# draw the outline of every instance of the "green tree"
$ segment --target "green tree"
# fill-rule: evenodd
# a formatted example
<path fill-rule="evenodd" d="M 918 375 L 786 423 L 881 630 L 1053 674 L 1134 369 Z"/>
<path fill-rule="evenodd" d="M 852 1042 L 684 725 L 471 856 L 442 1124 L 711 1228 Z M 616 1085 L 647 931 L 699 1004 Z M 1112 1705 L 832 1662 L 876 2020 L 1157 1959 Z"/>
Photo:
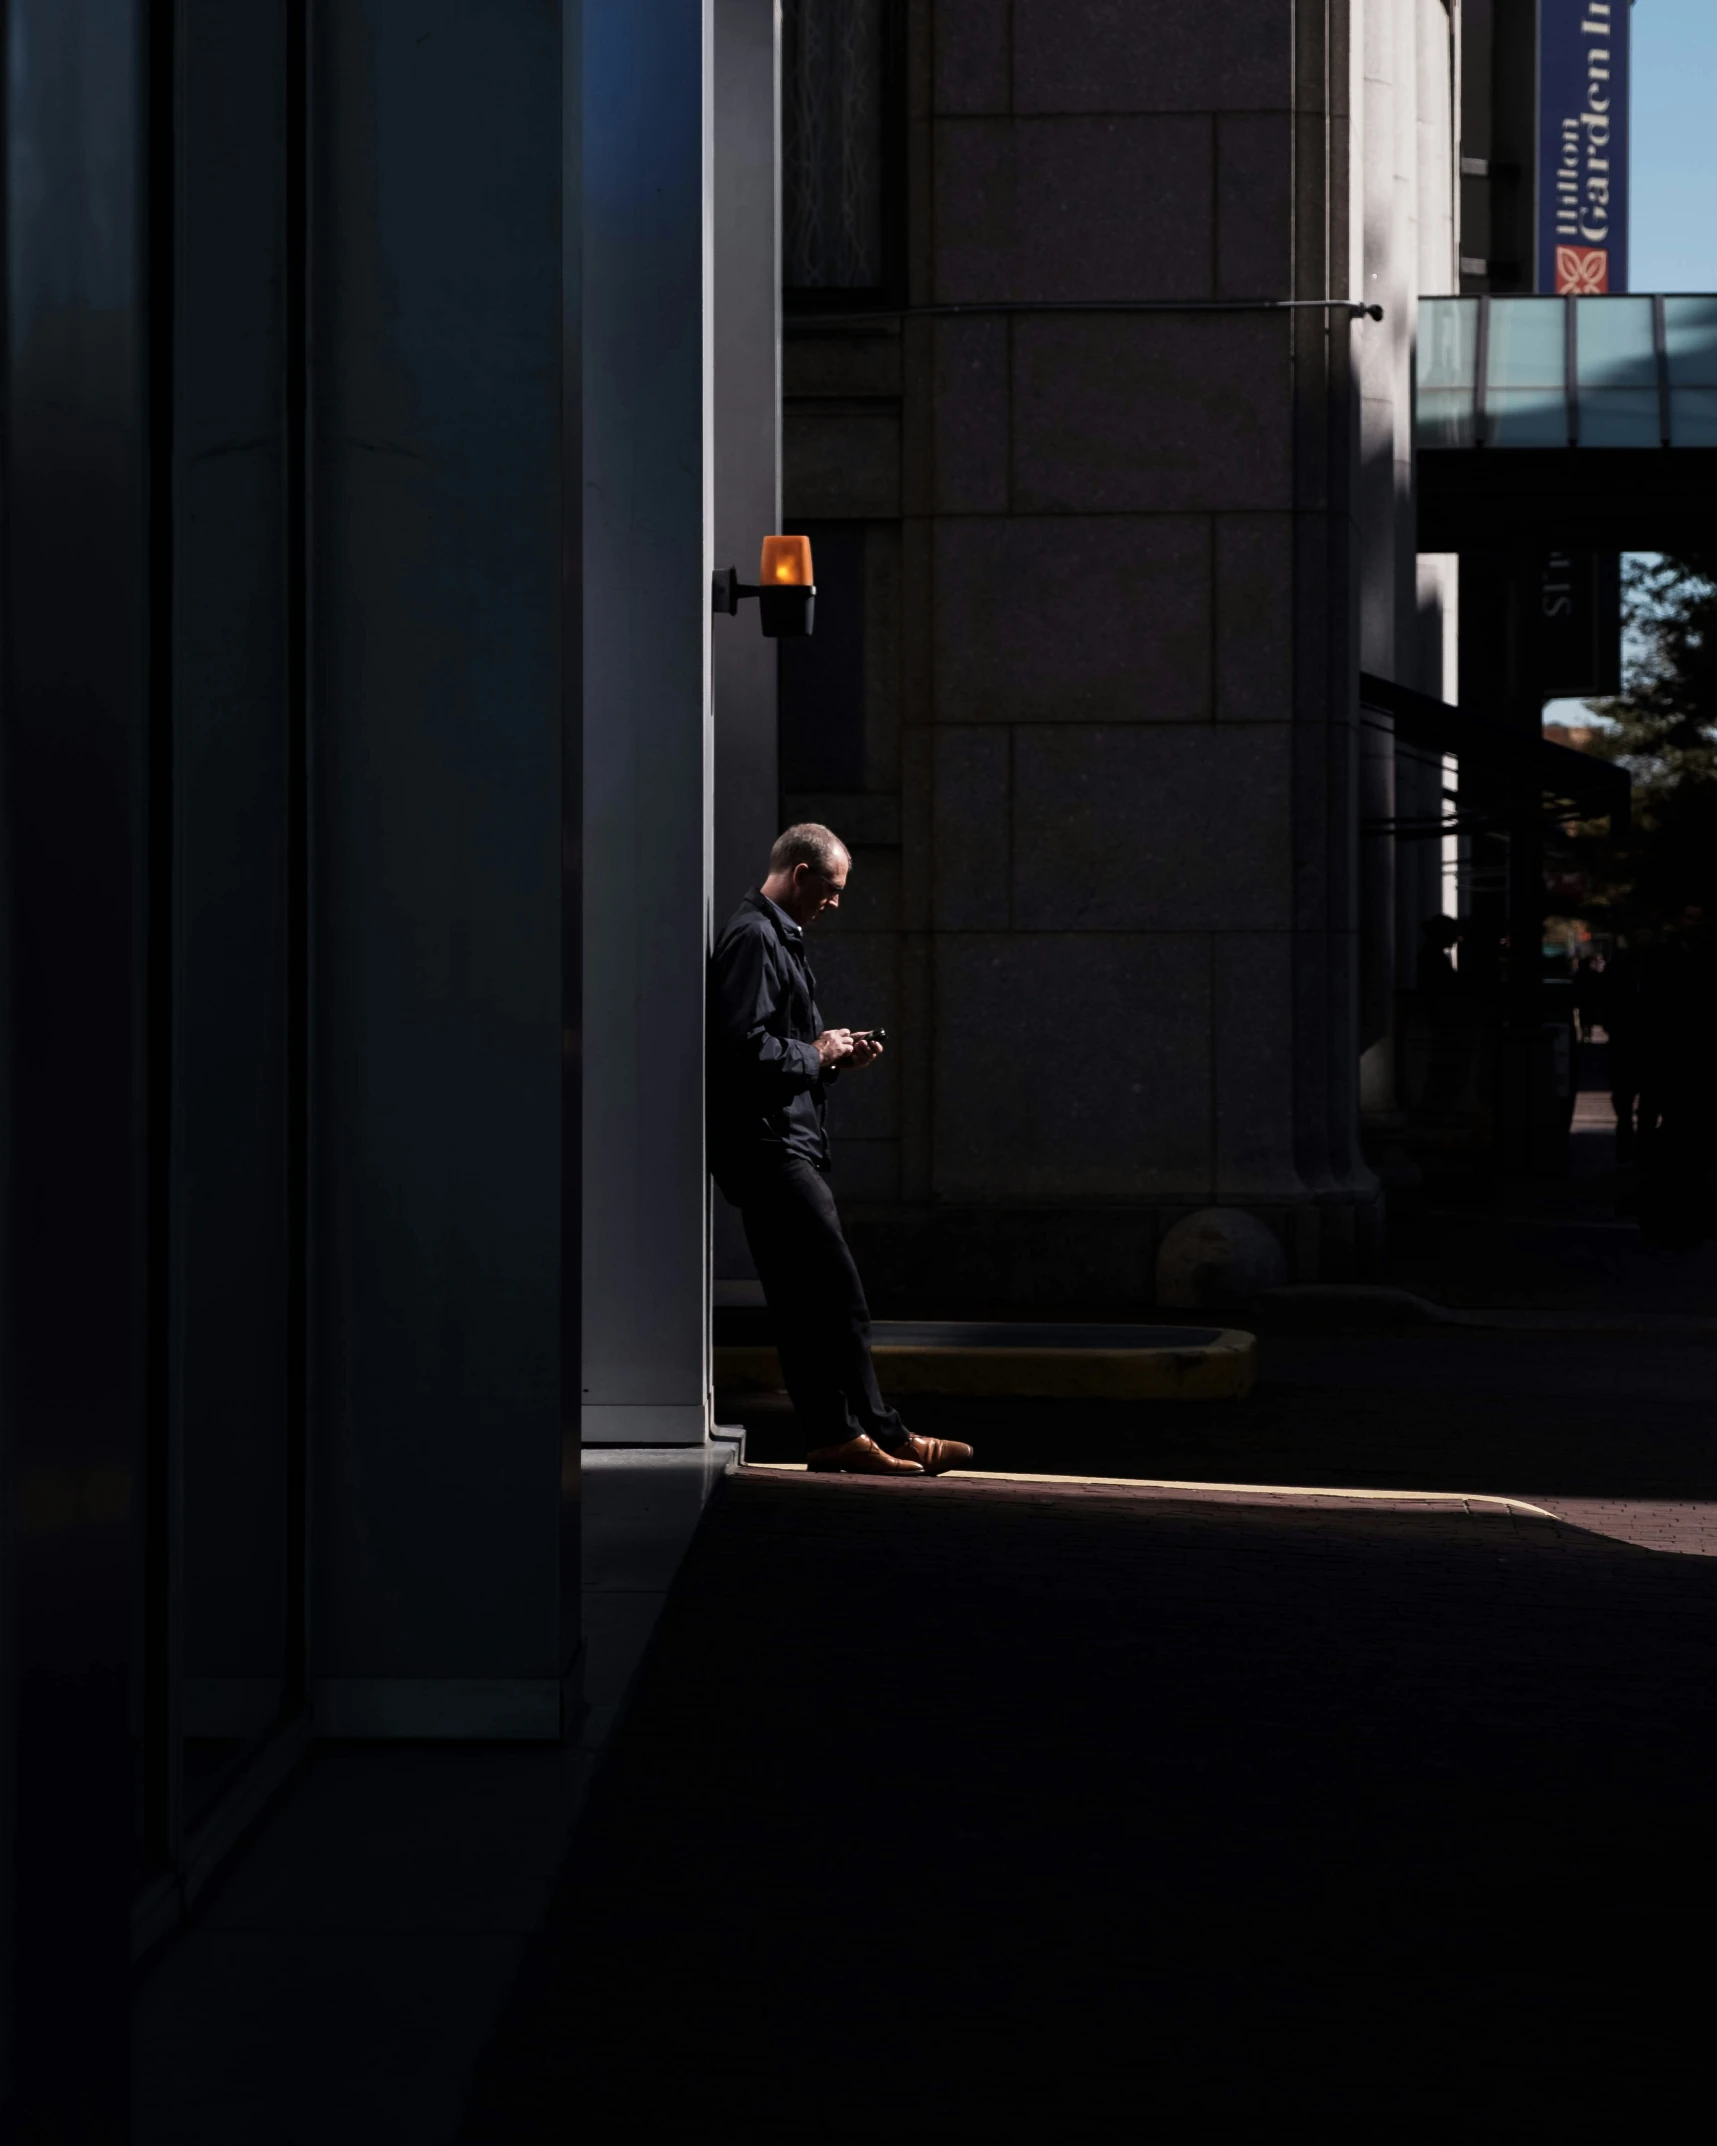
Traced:
<path fill-rule="evenodd" d="M 1623 694 L 1589 704 L 1603 726 L 1587 748 L 1626 766 L 1633 779 L 1633 825 L 1618 836 L 1599 826 L 1580 830 L 1574 845 L 1578 867 L 1591 893 L 1582 906 L 1589 922 L 1628 934 L 1645 927 L 1675 929 L 1691 908 L 1717 920 L 1717 552 L 1639 557 L 1628 562 L 1624 599 L 1629 657 Z"/>

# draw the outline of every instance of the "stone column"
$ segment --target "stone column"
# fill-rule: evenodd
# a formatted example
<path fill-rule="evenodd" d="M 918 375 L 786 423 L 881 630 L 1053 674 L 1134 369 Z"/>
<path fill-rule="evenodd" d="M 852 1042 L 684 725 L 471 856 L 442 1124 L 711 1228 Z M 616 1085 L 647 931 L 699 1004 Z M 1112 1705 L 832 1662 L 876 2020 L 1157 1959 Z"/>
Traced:
<path fill-rule="evenodd" d="M 1385 313 L 1355 344 L 1360 392 L 1360 668 L 1393 681 L 1417 685 L 1417 574 L 1412 502 L 1411 367 L 1418 278 L 1418 0 L 1365 0 L 1356 20 L 1363 293 Z M 1403 849 L 1392 828 L 1397 815 L 1411 810 L 1402 795 L 1392 721 L 1369 710 L 1360 728 L 1360 948 L 1359 1029 L 1361 1104 L 1369 1156 L 1388 1178 L 1411 1169 L 1398 1151 L 1401 1120 L 1396 1098 L 1394 1004 L 1397 985 L 1397 877 Z"/>
<path fill-rule="evenodd" d="M 929 185 L 915 258 L 915 301 L 1010 302 L 1025 311 L 929 325 L 907 381 L 907 784 L 921 768 L 928 809 L 906 797 L 908 921 L 922 889 L 930 1119 L 924 1180 L 930 1241 L 998 1295 L 1148 1298 L 1155 1237 L 1179 1214 L 1212 1201 L 1254 1208 L 1282 1231 L 1301 1276 L 1344 1270 L 1377 1189 L 1355 1153 L 1355 345 L 1373 330 L 1335 312 L 1213 311 L 1212 301 L 1348 296 L 1358 269 L 1349 249 L 1346 8 L 1291 12 L 1269 4 L 1154 9 L 1150 26 L 1105 6 L 1015 0 L 1010 28 L 979 7 L 938 6 L 923 101 Z M 1186 304 L 1181 313 L 1054 312 L 1057 303 L 1144 298 Z"/>
<path fill-rule="evenodd" d="M 698 1443 L 709 1424 L 709 1220 L 704 1128 L 704 1016 L 711 905 L 712 756 L 709 688 L 711 537 L 711 148 L 709 0 L 633 0 L 585 9 L 584 300 L 585 1067 L 584 1434 L 587 1444 Z M 756 629 L 749 619 L 721 621 L 729 633 Z"/>
<path fill-rule="evenodd" d="M 716 562 L 737 567 L 742 581 L 755 581 L 761 536 L 781 528 L 780 442 L 779 25 L 776 0 L 714 0 L 713 518 Z M 778 825 L 777 648 L 760 630 L 755 604 L 747 602 L 738 616 L 714 622 L 711 653 L 715 767 L 713 925 L 717 933 L 748 887 L 760 879 Z M 736 1213 L 716 1194 L 713 1203 L 715 1274 L 725 1280 L 751 1280 L 755 1273 Z"/>
<path fill-rule="evenodd" d="M 1361 667 L 1437 697 L 1455 697 L 1445 658 L 1454 607 L 1454 562 L 1417 556 L 1414 508 L 1411 366 L 1419 297 L 1455 288 L 1453 34 L 1442 0 L 1365 0 L 1362 55 L 1365 295 L 1385 306 L 1386 319 L 1357 345 L 1361 358 Z M 1362 828 L 1361 1086 L 1368 1155 L 1392 1185 L 1416 1183 L 1418 1173 L 1400 1146 L 1401 1119 L 1396 1090 L 1396 993 L 1413 987 L 1423 921 L 1441 906 L 1437 846 L 1417 825 L 1440 814 L 1441 763 L 1386 737 L 1386 719 L 1368 713 L 1362 733 L 1362 823 L 1398 820 L 1402 835 Z"/>

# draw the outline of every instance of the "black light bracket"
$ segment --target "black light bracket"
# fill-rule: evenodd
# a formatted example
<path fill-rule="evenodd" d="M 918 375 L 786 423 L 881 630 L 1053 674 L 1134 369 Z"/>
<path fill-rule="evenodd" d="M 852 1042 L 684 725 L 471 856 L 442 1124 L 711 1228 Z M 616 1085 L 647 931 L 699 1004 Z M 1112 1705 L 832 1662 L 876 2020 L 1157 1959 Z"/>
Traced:
<path fill-rule="evenodd" d="M 712 613 L 737 616 L 740 599 L 754 597 L 759 601 L 761 630 L 767 638 L 811 637 L 814 627 L 815 585 L 794 584 L 765 586 L 741 584 L 734 567 L 715 570 L 712 575 Z"/>
<path fill-rule="evenodd" d="M 712 611 L 716 614 L 737 615 L 739 601 L 742 596 L 754 596 L 760 593 L 756 587 L 740 584 L 735 567 L 716 569 L 712 575 Z"/>

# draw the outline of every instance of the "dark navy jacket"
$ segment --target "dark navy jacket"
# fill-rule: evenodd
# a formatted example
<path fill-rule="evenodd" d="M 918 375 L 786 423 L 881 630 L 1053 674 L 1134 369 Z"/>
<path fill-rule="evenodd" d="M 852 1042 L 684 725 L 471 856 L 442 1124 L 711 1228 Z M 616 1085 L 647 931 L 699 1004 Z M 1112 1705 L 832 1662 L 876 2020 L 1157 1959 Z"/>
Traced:
<path fill-rule="evenodd" d="M 815 1002 L 815 979 L 808 962 L 803 931 L 755 889 L 747 895 L 720 935 L 713 955 L 709 1015 L 709 1120 L 711 1169 L 725 1193 L 736 1200 L 754 1171 L 795 1155 L 826 1168 L 830 1153 L 825 1126 L 825 1090 L 836 1075 L 822 1069 L 814 1043 L 824 1025 Z"/>

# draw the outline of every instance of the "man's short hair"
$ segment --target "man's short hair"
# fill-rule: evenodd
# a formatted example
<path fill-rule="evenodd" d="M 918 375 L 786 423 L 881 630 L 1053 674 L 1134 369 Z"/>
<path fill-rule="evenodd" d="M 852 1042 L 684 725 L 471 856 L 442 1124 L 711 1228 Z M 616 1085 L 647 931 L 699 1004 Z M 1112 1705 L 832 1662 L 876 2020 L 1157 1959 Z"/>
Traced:
<path fill-rule="evenodd" d="M 850 865 L 850 854 L 845 845 L 828 827 L 817 823 L 799 823 L 788 828 L 776 838 L 769 856 L 769 873 L 790 873 L 799 863 L 807 864 L 819 873 L 830 877 L 842 863 Z"/>

